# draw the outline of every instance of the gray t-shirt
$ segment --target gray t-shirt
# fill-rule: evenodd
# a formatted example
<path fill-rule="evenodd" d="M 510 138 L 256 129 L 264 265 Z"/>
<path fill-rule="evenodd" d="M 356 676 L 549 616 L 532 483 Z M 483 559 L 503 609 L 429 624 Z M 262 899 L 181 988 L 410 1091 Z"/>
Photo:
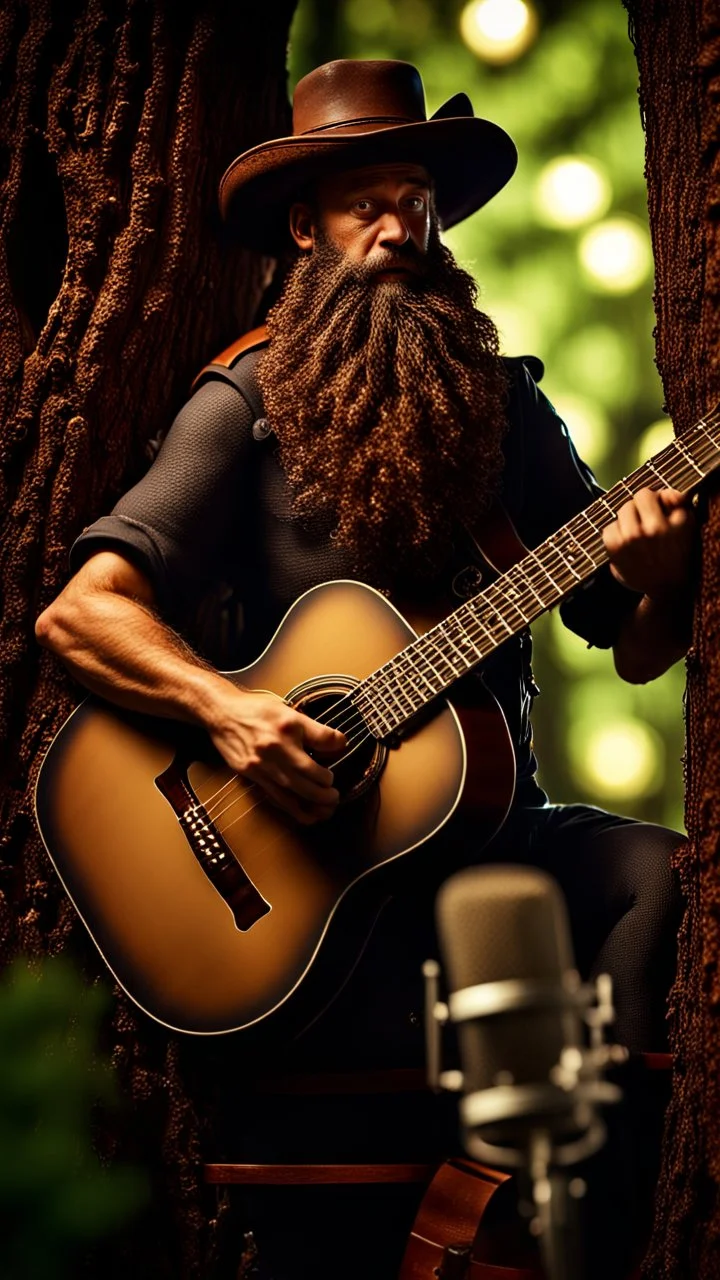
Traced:
<path fill-rule="evenodd" d="M 275 439 L 257 420 L 258 393 L 254 373 L 259 351 L 243 355 L 227 378 L 221 373 L 204 381 L 179 413 L 147 474 L 118 502 L 112 512 L 87 528 L 70 549 L 73 572 L 98 549 L 113 549 L 129 558 L 152 581 L 162 614 L 213 660 L 218 661 L 218 643 L 206 643 L 203 620 L 223 618 L 225 624 L 219 664 L 226 669 L 242 667 L 257 657 L 298 595 L 321 582 L 355 576 L 343 550 L 332 541 L 328 527 L 307 528 L 292 517 L 290 488 L 278 460 Z M 539 361 L 506 359 L 510 380 L 509 426 L 503 444 L 505 465 L 501 498 L 523 541 L 533 548 L 603 493 L 589 468 L 579 459 L 566 428 L 528 371 L 542 368 Z M 536 783 L 530 720 L 531 703 L 537 691 L 531 669 L 531 639 L 529 629 L 507 640 L 482 666 L 483 679 L 502 705 L 515 746 L 518 774 L 517 801 L 540 804 L 547 798 Z M 640 597 L 621 586 L 605 567 L 559 607 L 564 623 L 594 646 L 610 647 Z M 473 591 L 474 550 L 466 532 L 459 528 L 445 573 L 458 602 Z M 413 585 L 433 593 L 438 583 Z"/>

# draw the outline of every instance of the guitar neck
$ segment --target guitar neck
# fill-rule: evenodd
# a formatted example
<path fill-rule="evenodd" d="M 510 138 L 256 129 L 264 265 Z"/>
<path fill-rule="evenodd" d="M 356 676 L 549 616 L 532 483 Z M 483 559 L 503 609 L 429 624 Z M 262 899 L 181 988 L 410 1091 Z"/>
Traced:
<path fill-rule="evenodd" d="M 720 463 L 720 423 L 716 410 L 602 495 L 477 596 L 471 599 L 365 679 L 354 691 L 353 699 L 372 733 L 380 739 L 393 733 L 508 639 L 567 596 L 608 560 L 602 536 L 603 529 L 614 521 L 621 506 L 643 488 L 659 489 L 669 487 L 689 493 Z"/>

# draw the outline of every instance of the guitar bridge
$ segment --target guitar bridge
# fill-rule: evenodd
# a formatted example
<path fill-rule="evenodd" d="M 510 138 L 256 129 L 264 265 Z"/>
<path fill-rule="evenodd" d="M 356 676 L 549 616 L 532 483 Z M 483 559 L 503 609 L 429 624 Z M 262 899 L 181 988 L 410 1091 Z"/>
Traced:
<path fill-rule="evenodd" d="M 237 860 L 202 803 L 197 798 L 187 778 L 187 762 L 182 762 L 177 755 L 166 770 L 155 778 L 155 784 L 168 801 L 176 815 L 191 850 L 208 878 L 231 911 L 238 931 L 246 931 L 272 909 Z"/>

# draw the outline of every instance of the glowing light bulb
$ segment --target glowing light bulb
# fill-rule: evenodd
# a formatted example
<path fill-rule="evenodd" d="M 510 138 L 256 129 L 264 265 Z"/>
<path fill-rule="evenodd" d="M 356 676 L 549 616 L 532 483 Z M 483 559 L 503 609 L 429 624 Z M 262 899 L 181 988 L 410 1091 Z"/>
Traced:
<path fill-rule="evenodd" d="M 610 184 L 602 168 L 597 162 L 576 157 L 559 157 L 546 165 L 540 174 L 534 192 L 534 201 L 539 217 L 548 225 L 566 228 L 578 226 L 602 215 L 608 208 L 612 195 Z"/>
<path fill-rule="evenodd" d="M 646 724 L 630 718 L 607 723 L 590 730 L 585 740 L 583 753 L 576 759 L 575 770 L 588 788 L 604 797 L 620 800 L 641 796 L 648 788 L 655 792 L 663 776 L 662 745 L 657 735 Z"/>
<path fill-rule="evenodd" d="M 516 59 L 529 47 L 536 35 L 538 24 L 536 12 L 528 0 L 471 0 L 462 11 L 460 18 L 460 29 L 463 40 L 472 51 L 487 62 L 498 64 L 508 63 Z"/>
<path fill-rule="evenodd" d="M 592 283 L 606 292 L 620 294 L 632 292 L 644 281 L 651 272 L 653 261 L 648 235 L 643 227 L 627 216 L 606 220 L 591 228 L 584 234 L 579 247 L 580 260 L 587 275 Z"/>

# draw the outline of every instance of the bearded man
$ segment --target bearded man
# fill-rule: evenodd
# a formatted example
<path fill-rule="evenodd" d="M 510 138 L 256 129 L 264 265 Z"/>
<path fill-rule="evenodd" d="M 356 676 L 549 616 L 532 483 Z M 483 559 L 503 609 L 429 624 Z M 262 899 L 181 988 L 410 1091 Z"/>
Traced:
<path fill-rule="evenodd" d="M 201 602 L 222 581 L 242 603 L 243 626 L 232 664 L 238 668 L 259 654 L 295 598 L 319 582 L 358 577 L 421 611 L 445 597 L 457 603 L 477 592 L 482 572 L 477 551 L 484 516 L 499 499 L 527 544 L 534 547 L 602 493 L 533 377 L 542 371 L 539 360 L 500 357 L 496 326 L 476 305 L 476 285 L 441 242 L 440 232 L 480 208 L 510 180 L 516 149 L 503 129 L 476 116 L 461 93 L 427 121 L 420 76 L 408 63 L 334 62 L 312 72 L 295 89 L 293 135 L 256 146 L 232 163 L 219 188 L 222 212 L 247 244 L 280 255 L 290 236 L 297 256 L 264 330 L 242 341 L 206 369 L 146 477 L 74 543 L 71 582 L 38 622 L 38 639 L 60 655 L 86 687 L 121 706 L 200 725 L 229 765 L 301 824 L 331 818 L 340 798 L 327 763 L 346 745 L 342 733 L 290 708 L 279 697 L 235 687 L 188 644 Z M 323 1065 L 333 1053 L 355 1066 L 381 1048 L 385 1063 L 422 1059 L 419 962 L 429 952 L 428 923 L 436 885 L 450 869 L 488 856 L 542 865 L 558 878 L 569 905 L 579 966 L 585 975 L 609 970 L 616 986 L 617 1038 L 634 1052 L 664 1048 L 664 1003 L 672 978 L 680 903 L 669 860 L 679 834 L 580 805 L 552 805 L 537 781 L 529 719 L 534 687 L 528 630 L 509 639 L 483 667 L 484 679 L 503 707 L 513 740 L 517 777 L 511 812 L 488 854 L 479 847 L 472 823 L 459 817 L 447 826 L 430 879 L 399 892 L 345 993 L 320 1023 Z M 603 535 L 611 563 L 561 606 L 564 621 L 593 644 L 613 647 L 620 676 L 637 682 L 654 678 L 685 652 L 689 640 L 694 520 L 682 493 L 645 490 L 629 501 Z"/>

